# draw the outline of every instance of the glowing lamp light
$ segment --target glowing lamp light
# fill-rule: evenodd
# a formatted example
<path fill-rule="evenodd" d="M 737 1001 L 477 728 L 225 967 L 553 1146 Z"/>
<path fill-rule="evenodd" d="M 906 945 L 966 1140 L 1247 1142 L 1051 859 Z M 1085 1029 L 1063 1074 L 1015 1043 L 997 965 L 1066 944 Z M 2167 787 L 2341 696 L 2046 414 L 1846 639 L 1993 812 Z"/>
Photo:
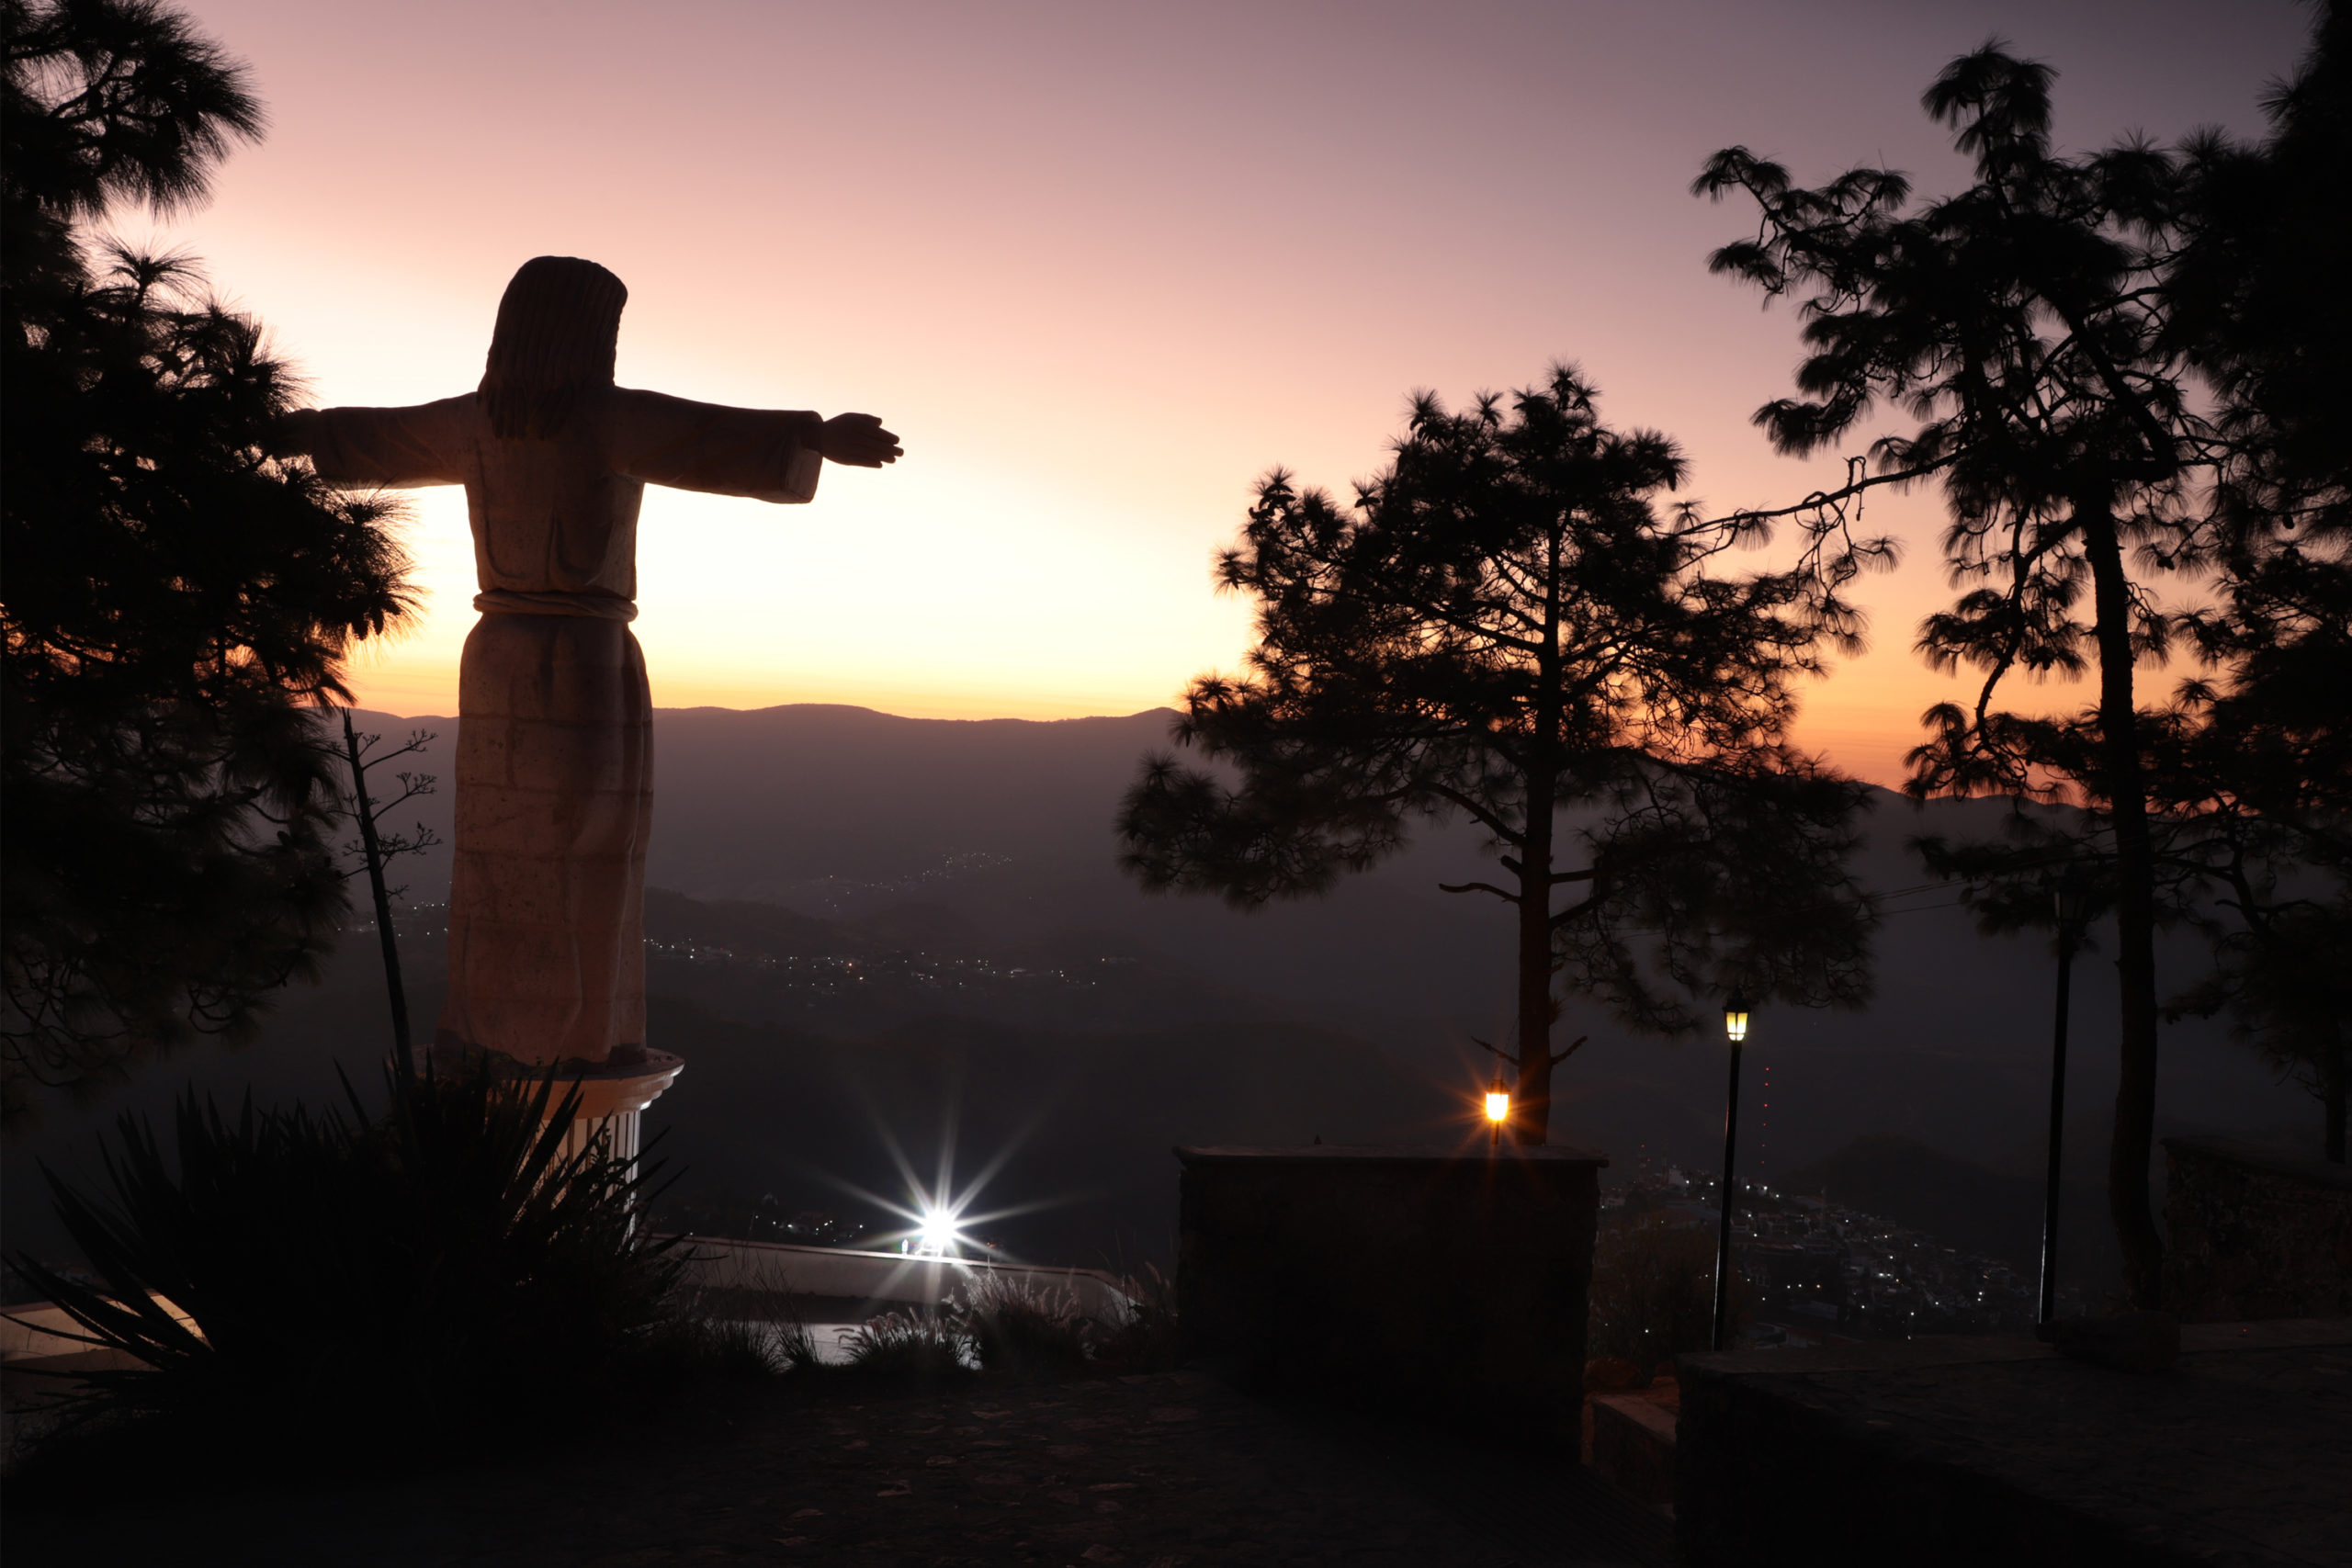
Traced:
<path fill-rule="evenodd" d="M 1484 1097 L 1485 1113 L 1490 1122 L 1499 1124 L 1509 1119 L 1510 1097 L 1507 1092 L 1498 1089 L 1487 1092 Z"/>
<path fill-rule="evenodd" d="M 926 1208 L 922 1212 L 909 1250 L 916 1257 L 937 1258 L 954 1254 L 960 1240 L 955 1215 L 948 1211 Z"/>
<path fill-rule="evenodd" d="M 1724 1004 L 1724 1024 L 1727 1040 L 1734 1045 L 1743 1043 L 1748 1030 L 1749 1006 L 1742 995 L 1736 990 Z"/>

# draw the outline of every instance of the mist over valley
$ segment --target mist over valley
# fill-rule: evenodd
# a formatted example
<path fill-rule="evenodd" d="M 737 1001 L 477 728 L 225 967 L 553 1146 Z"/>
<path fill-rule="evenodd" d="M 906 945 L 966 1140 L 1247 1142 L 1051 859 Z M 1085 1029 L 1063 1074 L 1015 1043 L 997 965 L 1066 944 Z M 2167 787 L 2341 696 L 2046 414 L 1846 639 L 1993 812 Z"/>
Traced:
<path fill-rule="evenodd" d="M 1406 852 L 1322 898 L 1239 913 L 1211 898 L 1144 895 L 1118 871 L 1113 819 L 1143 755 L 1167 750 L 1168 712 L 1057 722 L 910 720 L 854 707 L 660 710 L 646 916 L 652 1041 L 688 1064 L 647 1119 L 680 1177 L 663 1202 L 685 1222 L 710 1225 L 820 1211 L 874 1227 L 892 1222 L 865 1194 L 903 1201 L 908 1173 L 929 1184 L 950 1152 L 957 1187 L 993 1168 L 975 1213 L 1023 1210 L 973 1227 L 1015 1255 L 1080 1264 L 1170 1258 L 1176 1204 L 1171 1144 L 1462 1141 L 1487 1056 L 1470 1042 L 1509 1029 L 1510 924 L 1498 902 L 1437 889 L 1477 873 L 1477 837 L 1462 827 L 1430 828 Z M 1912 836 L 1996 832 L 2003 802 L 1911 803 L 1876 790 L 1859 874 L 1887 899 L 1874 1002 L 1864 1012 L 1762 1010 L 1750 1037 L 1742 1112 L 1742 1174 L 1770 1184 L 1799 1175 L 1973 1250 L 2033 1245 L 2053 971 L 2045 937 L 1984 938 L 1905 846 Z M 236 1052 L 208 1042 L 140 1075 L 130 1089 L 86 1111 L 62 1108 L 5 1156 L 10 1245 L 40 1252 L 60 1246 L 33 1161 L 86 1170 L 96 1132 L 124 1109 L 159 1114 L 189 1084 L 234 1100 L 338 1099 L 337 1066 L 371 1089 L 389 1041 L 381 969 L 361 897 L 321 985 L 294 987 L 257 1043 Z M 1720 1157 L 1724 1055 L 1719 1038 L 1643 1039 L 1571 998 L 1557 1037 L 1590 1036 L 1557 1080 L 1552 1141 L 1603 1150 L 1620 1180 L 1645 1161 L 1712 1170 Z M 2159 1108 L 2166 1124 L 2315 1144 L 2316 1107 L 2210 1023 L 2165 1030 Z M 2100 1188 L 2114 1067 L 2115 991 L 2096 944 L 2075 966 L 2068 1205 L 2084 1267 L 2109 1267 Z M 411 1011 L 426 1032 L 440 1003 L 451 793 L 446 786 L 394 813 L 388 829 L 431 828 L 441 846 L 393 864 Z M 363 729 L 437 737 L 403 768 L 448 774 L 457 721 L 361 714 Z M 2199 953 L 2177 937 L 2165 954 L 2184 984 Z"/>

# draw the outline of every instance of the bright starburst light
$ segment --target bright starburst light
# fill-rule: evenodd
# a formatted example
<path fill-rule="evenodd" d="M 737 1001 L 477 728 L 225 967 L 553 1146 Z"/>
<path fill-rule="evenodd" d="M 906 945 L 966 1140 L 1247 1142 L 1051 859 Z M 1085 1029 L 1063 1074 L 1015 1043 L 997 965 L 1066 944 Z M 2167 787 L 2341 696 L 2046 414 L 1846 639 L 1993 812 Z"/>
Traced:
<path fill-rule="evenodd" d="M 922 1211 L 915 1233 L 908 1244 L 916 1255 L 927 1258 L 959 1257 L 964 1240 L 958 1224 L 958 1217 L 955 1212 L 928 1207 Z"/>
<path fill-rule="evenodd" d="M 983 1192 L 1036 1126 L 1035 1121 L 1017 1134 L 959 1190 L 954 1179 L 956 1111 L 951 1100 L 943 1126 L 934 1179 L 927 1184 L 919 1178 L 891 1131 L 876 1118 L 876 1129 L 899 1172 L 906 1197 L 898 1201 L 834 1178 L 833 1184 L 904 1221 L 903 1228 L 884 1232 L 876 1238 L 880 1247 L 902 1251 L 912 1259 L 960 1260 L 969 1254 L 983 1254 L 992 1260 L 1012 1260 L 1004 1250 L 970 1235 L 972 1228 L 1051 1206 L 1055 1200 L 1038 1200 L 980 1211 L 974 1207 Z"/>

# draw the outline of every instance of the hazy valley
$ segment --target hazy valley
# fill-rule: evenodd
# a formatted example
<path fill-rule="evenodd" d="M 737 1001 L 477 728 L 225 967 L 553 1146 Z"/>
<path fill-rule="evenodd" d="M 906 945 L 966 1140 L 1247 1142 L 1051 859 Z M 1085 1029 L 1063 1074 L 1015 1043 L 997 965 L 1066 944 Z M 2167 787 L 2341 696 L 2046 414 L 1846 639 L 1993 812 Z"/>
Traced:
<path fill-rule="evenodd" d="M 1211 900 L 1144 897 L 1118 873 L 1110 825 L 1139 756 L 1165 747 L 1166 713 L 1054 723 L 904 720 L 860 709 L 801 705 L 761 711 L 665 710 L 658 715 L 657 809 L 647 915 L 654 1040 L 690 1064 L 648 1120 L 683 1174 L 668 1201 L 685 1214 L 824 1210 L 876 1224 L 883 1214 L 852 1190 L 903 1197 L 898 1155 L 927 1183 L 951 1140 L 958 1184 L 994 1167 L 978 1210 L 1027 1209 L 978 1228 L 1024 1255 L 1072 1261 L 1167 1256 L 1175 1204 L 1171 1143 L 1457 1139 L 1483 1055 L 1468 1041 L 1507 1028 L 1507 931 L 1499 904 L 1438 892 L 1477 863 L 1471 835 L 1442 831 L 1327 899 L 1240 915 Z M 2030 1248 L 2036 1231 L 2052 967 L 2042 941 L 1980 938 L 1949 890 L 1929 888 L 1889 900 L 1874 1005 L 1860 1014 L 1772 1010 L 1758 1014 L 1743 1097 L 1743 1172 L 1778 1182 L 1800 1174 L 1975 1250 Z M 123 1097 L 85 1112 L 61 1111 L 7 1156 L 6 1219 L 12 1247 L 54 1246 L 33 1160 L 83 1168 L 96 1128 L 123 1108 L 160 1111 L 188 1083 L 232 1096 L 336 1095 L 335 1064 L 368 1084 L 389 1042 L 375 942 L 354 931 L 317 987 L 296 987 L 259 1043 L 234 1054 L 209 1044 L 147 1071 Z M 1724 1054 L 1719 1041 L 1634 1038 L 1571 1001 L 1562 1038 L 1592 1037 L 1564 1071 L 1553 1139 L 1603 1149 L 1623 1176 L 1645 1159 L 1713 1168 L 1720 1153 Z M 2161 1108 L 2167 1122 L 2313 1141 L 2316 1110 L 2209 1024 L 2166 1032 Z M 2076 967 L 2069 1207 L 2086 1269 L 2107 1251 L 2098 1188 L 2113 1077 L 2113 987 L 2096 951 Z M 1918 888 L 1927 879 L 1904 840 L 1923 831 L 1991 831 L 2003 807 L 1984 802 L 1918 807 L 1880 794 L 1861 868 L 1873 889 Z M 411 1007 L 427 1029 L 439 1001 L 446 848 L 396 864 Z M 367 718 L 387 736 L 436 732 L 419 771 L 448 773 L 456 721 Z M 396 814 L 449 836 L 447 787 Z M 2197 954 L 2184 942 L 2169 951 L 2185 976 Z"/>

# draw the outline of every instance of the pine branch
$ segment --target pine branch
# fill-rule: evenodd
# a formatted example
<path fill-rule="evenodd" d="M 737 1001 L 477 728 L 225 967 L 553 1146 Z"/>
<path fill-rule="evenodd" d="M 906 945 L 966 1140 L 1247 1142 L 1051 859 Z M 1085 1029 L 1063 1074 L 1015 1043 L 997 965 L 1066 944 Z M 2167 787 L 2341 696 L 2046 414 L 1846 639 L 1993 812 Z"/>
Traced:
<path fill-rule="evenodd" d="M 1439 889 L 1445 893 L 1455 894 L 1472 891 L 1486 891 L 1513 905 L 1522 902 L 1521 896 L 1508 892 L 1493 885 L 1480 881 L 1473 881 L 1461 884 L 1439 884 Z"/>

